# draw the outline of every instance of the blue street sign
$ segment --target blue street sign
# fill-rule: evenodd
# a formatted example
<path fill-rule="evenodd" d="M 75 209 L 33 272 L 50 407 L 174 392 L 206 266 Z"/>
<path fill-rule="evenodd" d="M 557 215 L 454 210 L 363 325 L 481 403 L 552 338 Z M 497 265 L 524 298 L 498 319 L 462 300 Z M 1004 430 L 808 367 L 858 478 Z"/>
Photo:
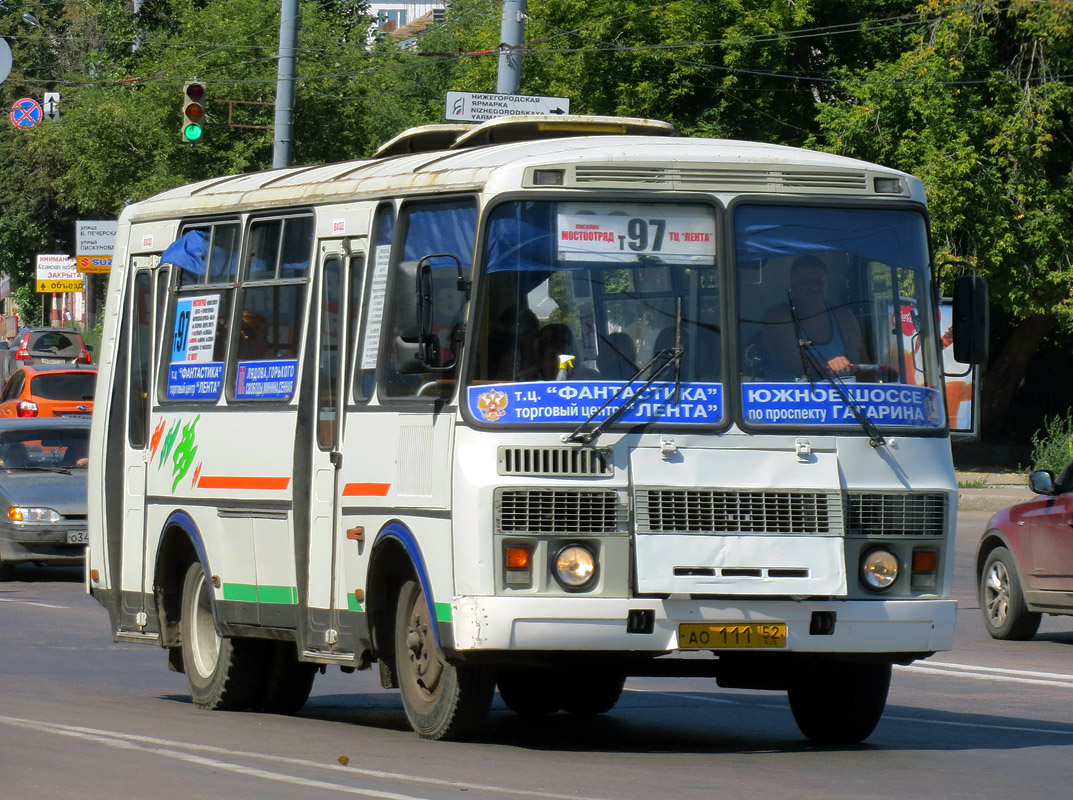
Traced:
<path fill-rule="evenodd" d="M 31 98 L 23 98 L 16 101 L 11 108 L 10 117 L 13 125 L 18 128 L 28 128 L 33 127 L 42 120 L 42 108 L 36 101 Z"/>

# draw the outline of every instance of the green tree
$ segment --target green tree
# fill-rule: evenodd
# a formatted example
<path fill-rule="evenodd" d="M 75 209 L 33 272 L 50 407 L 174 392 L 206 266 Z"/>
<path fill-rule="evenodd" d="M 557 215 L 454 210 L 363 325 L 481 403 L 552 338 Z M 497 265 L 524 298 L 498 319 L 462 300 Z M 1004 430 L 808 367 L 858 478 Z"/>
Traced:
<path fill-rule="evenodd" d="M 902 54 L 868 69 L 847 71 L 841 87 L 845 98 L 824 103 L 818 118 L 824 134 L 816 142 L 830 149 L 897 167 L 922 177 L 929 195 L 937 261 L 964 260 L 989 279 L 992 302 L 1012 316 L 1016 324 L 989 366 L 983 408 L 985 426 L 1005 414 L 1034 353 L 1053 325 L 1073 323 L 1072 269 L 1069 232 L 1073 207 L 1073 150 L 1070 139 L 1071 87 L 1068 80 L 1073 28 L 1073 4 L 1059 3 L 930 0 L 921 7 L 920 19 L 927 24 Z M 944 279 L 960 268 L 944 270 Z"/>

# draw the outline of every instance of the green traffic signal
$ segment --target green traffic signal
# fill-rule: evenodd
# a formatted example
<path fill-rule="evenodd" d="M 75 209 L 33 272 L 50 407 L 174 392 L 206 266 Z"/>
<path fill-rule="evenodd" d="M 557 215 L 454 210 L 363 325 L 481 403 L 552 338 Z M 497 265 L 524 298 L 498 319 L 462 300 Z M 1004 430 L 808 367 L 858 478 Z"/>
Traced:
<path fill-rule="evenodd" d="M 204 100 L 205 88 L 203 83 L 196 81 L 184 83 L 183 108 L 184 121 L 181 130 L 183 142 L 193 143 L 199 141 L 203 136 L 203 128 L 205 113 Z"/>

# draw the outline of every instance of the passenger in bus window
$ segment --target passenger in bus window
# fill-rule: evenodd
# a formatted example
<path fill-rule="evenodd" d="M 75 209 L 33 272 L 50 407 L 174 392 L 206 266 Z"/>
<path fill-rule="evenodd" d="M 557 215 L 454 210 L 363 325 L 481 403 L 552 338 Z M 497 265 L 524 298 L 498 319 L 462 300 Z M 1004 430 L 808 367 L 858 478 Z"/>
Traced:
<path fill-rule="evenodd" d="M 248 309 L 243 312 L 240 333 L 238 351 L 238 359 L 242 361 L 263 359 L 270 355 L 270 349 L 268 339 L 268 323 L 264 316 L 257 312 Z"/>
<path fill-rule="evenodd" d="M 489 367 L 493 379 L 520 381 L 539 379 L 540 367 L 540 357 L 538 339 L 540 325 L 537 316 L 531 309 L 512 305 L 498 315 L 496 329 L 490 332 Z M 502 341 L 505 347 L 494 343 Z"/>
<path fill-rule="evenodd" d="M 789 302 L 782 303 L 769 310 L 765 318 L 764 335 L 766 348 L 775 357 L 774 371 L 782 375 L 767 375 L 769 379 L 800 377 L 804 375 L 799 337 L 811 342 L 814 350 L 835 375 L 846 377 L 853 374 L 864 358 L 860 327 L 853 313 L 847 307 L 831 304 L 828 298 L 828 272 L 826 264 L 816 256 L 804 255 L 797 258 L 791 266 L 790 289 L 793 305 L 800 331 L 796 330 Z"/>

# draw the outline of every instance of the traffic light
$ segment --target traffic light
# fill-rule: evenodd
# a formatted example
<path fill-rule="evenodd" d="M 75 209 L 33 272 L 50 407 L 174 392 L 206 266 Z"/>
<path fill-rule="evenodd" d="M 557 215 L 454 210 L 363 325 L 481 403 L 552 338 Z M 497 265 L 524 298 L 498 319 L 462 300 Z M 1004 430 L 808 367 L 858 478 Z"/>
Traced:
<path fill-rule="evenodd" d="M 204 102 L 205 88 L 203 83 L 196 81 L 191 81 L 184 84 L 183 109 L 183 120 L 181 132 L 183 142 L 194 143 L 202 139 L 205 120 L 205 107 Z"/>

